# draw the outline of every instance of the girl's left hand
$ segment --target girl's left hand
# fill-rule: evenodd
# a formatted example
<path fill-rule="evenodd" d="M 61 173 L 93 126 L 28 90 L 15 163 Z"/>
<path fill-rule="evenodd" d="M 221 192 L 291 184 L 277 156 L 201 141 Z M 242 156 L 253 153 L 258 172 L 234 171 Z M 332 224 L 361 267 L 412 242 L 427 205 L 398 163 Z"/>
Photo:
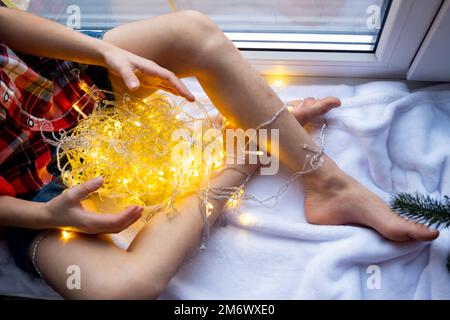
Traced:
<path fill-rule="evenodd" d="M 157 88 L 182 97 L 192 102 L 196 100 L 193 95 L 181 80 L 172 72 L 160 66 L 154 62 L 139 56 L 115 46 L 108 46 L 103 55 L 104 66 L 113 74 L 122 78 L 125 83 L 127 88 L 132 91 L 136 91 L 140 88 Z"/>

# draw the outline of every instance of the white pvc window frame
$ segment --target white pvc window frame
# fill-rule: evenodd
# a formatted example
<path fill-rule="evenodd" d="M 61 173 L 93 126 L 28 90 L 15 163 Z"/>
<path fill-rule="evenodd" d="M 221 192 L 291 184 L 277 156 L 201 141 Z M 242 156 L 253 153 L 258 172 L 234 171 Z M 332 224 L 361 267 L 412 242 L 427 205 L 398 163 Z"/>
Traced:
<path fill-rule="evenodd" d="M 225 32 L 225 35 L 240 49 L 256 49 L 309 50 L 345 51 L 357 51 L 368 52 L 373 51 L 377 39 L 377 35 L 358 35 L 344 34 L 294 33 L 256 33 L 234 32 Z"/>
<path fill-rule="evenodd" d="M 243 56 L 252 63 L 255 68 L 265 75 L 306 76 L 353 77 L 388 78 L 397 78 L 404 79 L 413 60 L 443 0 L 393 0 L 375 53 L 349 52 L 294 51 L 265 50 L 254 50 L 248 51 L 241 49 Z M 235 41 L 239 41 L 239 35 L 227 35 Z M 285 37 L 295 37 L 289 34 Z"/>

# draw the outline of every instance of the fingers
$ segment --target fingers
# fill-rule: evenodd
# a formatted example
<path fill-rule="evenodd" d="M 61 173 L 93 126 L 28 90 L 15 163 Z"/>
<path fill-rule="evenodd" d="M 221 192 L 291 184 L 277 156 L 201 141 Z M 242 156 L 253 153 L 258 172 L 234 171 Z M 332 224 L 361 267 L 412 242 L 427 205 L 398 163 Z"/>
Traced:
<path fill-rule="evenodd" d="M 179 95 L 179 94 L 175 89 L 174 87 L 169 84 L 162 83 L 158 85 L 158 88 L 170 93 L 174 94 L 175 95 Z"/>
<path fill-rule="evenodd" d="M 126 85 L 129 90 L 133 91 L 137 90 L 140 86 L 140 82 L 133 69 L 131 65 L 127 64 L 119 69 L 120 76 L 121 76 Z"/>
<path fill-rule="evenodd" d="M 83 215 L 82 219 L 85 226 L 81 231 L 92 234 L 105 233 L 118 233 L 126 229 L 140 218 L 143 208 L 136 206 L 132 206 L 117 214 L 97 214 L 83 211 L 82 215 Z"/>
<path fill-rule="evenodd" d="M 101 177 L 97 177 L 81 184 L 77 186 L 73 187 L 69 189 L 64 193 L 62 195 L 65 199 L 73 203 L 78 203 L 83 200 L 87 198 L 89 195 L 97 190 L 102 186 L 103 182 L 103 178 Z"/>
<path fill-rule="evenodd" d="M 162 89 L 165 89 L 164 86 L 169 86 L 174 88 L 177 94 L 185 98 L 189 101 L 191 102 L 195 101 L 195 97 L 193 95 L 185 85 L 175 74 L 170 71 L 163 69 L 161 72 L 160 76 L 166 83 L 162 85 Z"/>
<path fill-rule="evenodd" d="M 172 72 L 168 70 L 149 60 L 145 60 L 142 66 L 143 72 L 151 76 L 156 76 L 160 78 L 163 82 L 158 86 L 162 89 L 183 97 L 187 99 L 188 101 L 193 102 L 195 101 L 195 97 L 181 80 Z"/>

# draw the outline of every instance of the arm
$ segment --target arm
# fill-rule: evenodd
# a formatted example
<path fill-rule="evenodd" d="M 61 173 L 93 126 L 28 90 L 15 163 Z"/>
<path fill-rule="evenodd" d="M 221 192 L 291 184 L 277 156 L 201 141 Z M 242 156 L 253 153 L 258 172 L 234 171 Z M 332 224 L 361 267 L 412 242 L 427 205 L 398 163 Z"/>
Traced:
<path fill-rule="evenodd" d="M 14 226 L 35 229 L 45 228 L 46 223 L 46 219 L 43 208 L 45 207 L 45 203 L 27 201 L 7 196 L 0 196 L 0 225 L 5 226 Z"/>
<path fill-rule="evenodd" d="M 73 61 L 85 64 L 91 64 L 106 67 L 111 72 L 122 77 L 127 87 L 131 90 L 137 90 L 141 84 L 149 83 L 148 87 L 156 87 L 184 97 L 191 101 L 195 99 L 183 83 L 170 71 L 147 59 L 140 57 L 101 40 L 90 37 L 74 31 L 54 22 L 29 13 L 18 10 L 0 7 L 0 39 L 13 50 L 21 53 Z"/>
<path fill-rule="evenodd" d="M 46 203 L 29 201 L 23 200 L 8 196 L 0 196 L 0 226 L 20 227 L 33 229 L 63 228 L 91 234 L 104 233 L 116 233 L 125 229 L 140 217 L 142 209 L 136 206 L 132 206 L 118 214 L 104 214 L 100 215 L 89 212 L 84 209 L 81 204 L 81 200 L 85 199 L 89 194 L 100 188 L 103 182 L 102 178 L 96 178 L 70 189 Z"/>
<path fill-rule="evenodd" d="M 27 54 L 73 61 L 86 64 L 105 66 L 104 58 L 104 54 L 112 45 L 102 41 L 71 30 L 57 23 L 23 11 L 19 10 L 0 7 L 0 37 L 4 43 L 8 45 L 12 50 Z"/>

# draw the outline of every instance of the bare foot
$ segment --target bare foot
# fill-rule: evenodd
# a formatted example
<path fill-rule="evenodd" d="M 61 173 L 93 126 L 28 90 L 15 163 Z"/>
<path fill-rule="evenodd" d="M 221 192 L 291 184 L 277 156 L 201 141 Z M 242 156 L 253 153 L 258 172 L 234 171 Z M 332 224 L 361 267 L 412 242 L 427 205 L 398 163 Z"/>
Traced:
<path fill-rule="evenodd" d="M 437 230 L 432 230 L 422 224 L 413 221 L 407 220 L 397 215 L 377 196 L 365 188 L 355 180 L 341 171 L 336 167 L 339 172 L 336 176 L 324 180 L 320 183 L 314 183 L 305 188 L 305 214 L 309 223 L 327 225 L 358 224 L 369 227 L 374 229 L 388 239 L 395 241 L 405 241 L 412 240 L 431 241 L 438 237 L 439 233 Z"/>
<path fill-rule="evenodd" d="M 422 224 L 407 220 L 397 215 L 378 197 L 342 171 L 338 167 L 331 159 L 325 156 L 325 161 L 322 167 L 302 179 L 305 189 L 305 214 L 308 221 L 313 224 L 328 225 L 356 224 L 373 228 L 388 239 L 395 241 L 405 241 L 412 240 L 431 241 L 438 237 L 439 232 L 428 228 Z M 305 125 L 315 117 L 322 115 L 341 104 L 340 100 L 334 97 L 330 97 L 323 99 L 308 98 L 303 100 L 292 101 L 288 104 L 292 106 L 291 111 L 300 124 Z"/>
<path fill-rule="evenodd" d="M 439 232 L 428 228 L 422 224 L 407 220 L 397 215 L 377 196 L 365 188 L 354 179 L 342 172 L 332 160 L 325 156 L 325 163 L 319 170 L 310 174 L 303 179 L 305 190 L 305 214 L 308 221 L 314 224 L 329 225 L 357 224 L 373 228 L 388 239 L 396 241 L 420 240 L 425 241 L 433 240 L 438 237 Z M 330 97 L 319 100 L 312 98 L 290 102 L 289 104 L 293 106 L 292 113 L 303 126 L 314 117 L 324 114 L 334 108 L 340 106 L 340 100 L 334 97 Z"/>

